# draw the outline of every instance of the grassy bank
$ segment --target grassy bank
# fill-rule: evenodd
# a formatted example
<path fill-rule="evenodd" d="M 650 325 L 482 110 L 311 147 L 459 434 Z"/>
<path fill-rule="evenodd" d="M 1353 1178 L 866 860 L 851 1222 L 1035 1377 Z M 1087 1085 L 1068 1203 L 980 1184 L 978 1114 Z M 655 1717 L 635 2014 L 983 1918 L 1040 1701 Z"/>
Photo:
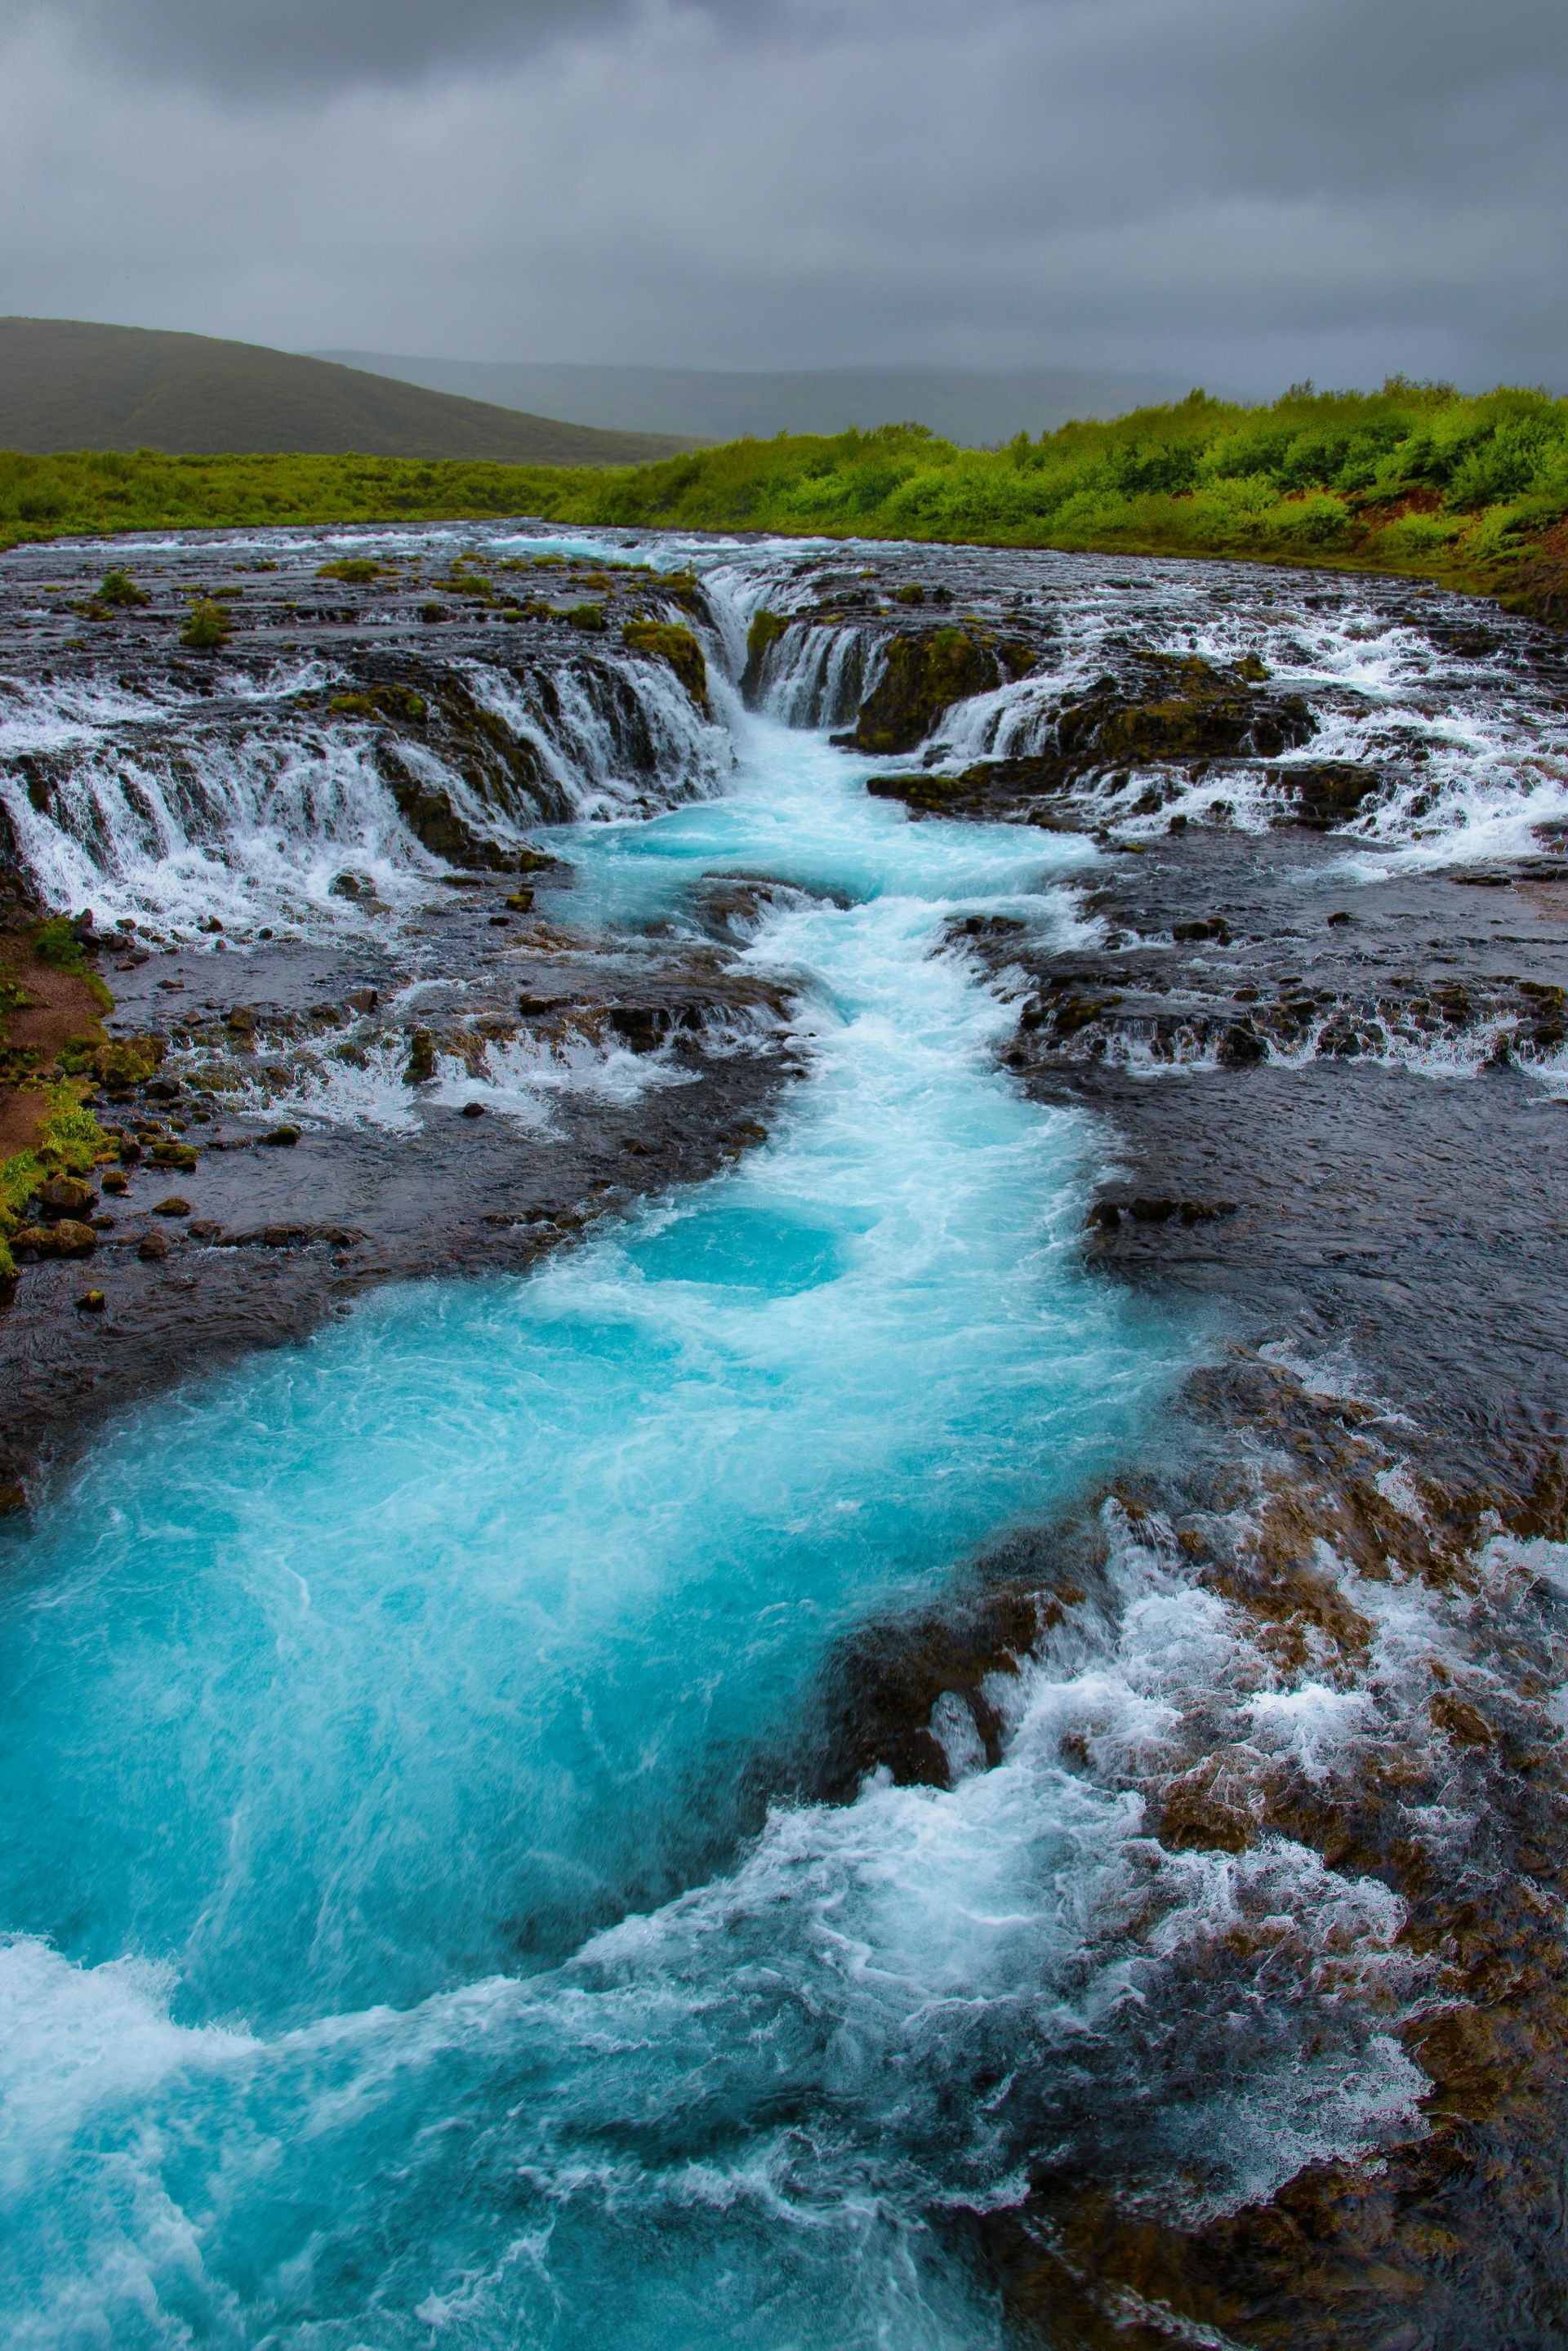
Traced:
<path fill-rule="evenodd" d="M 1568 618 L 1568 402 L 1507 388 L 1477 398 L 1394 379 L 1376 394 L 1319 393 L 1299 386 L 1270 407 L 1242 408 L 1201 395 L 1103 423 L 1079 423 L 995 450 L 964 450 L 908 424 L 833 436 L 746 440 L 639 467 L 604 471 L 342 457 L 167 457 L 150 453 L 0 457 L 0 544 L 67 533 L 157 528 L 487 517 L 524 512 L 567 523 L 727 528 L 1141 553 L 1207 555 L 1395 570 L 1490 593 L 1549 618 Z"/>

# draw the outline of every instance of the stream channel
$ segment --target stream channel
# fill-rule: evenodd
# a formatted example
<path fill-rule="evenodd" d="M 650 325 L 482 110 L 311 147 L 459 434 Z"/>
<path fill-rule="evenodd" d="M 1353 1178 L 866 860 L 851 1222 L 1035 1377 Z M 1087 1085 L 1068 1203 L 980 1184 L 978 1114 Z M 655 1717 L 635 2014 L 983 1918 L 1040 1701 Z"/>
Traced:
<path fill-rule="evenodd" d="M 806 1064 L 761 1145 L 712 1180 L 646 1200 L 528 1273 L 382 1288 L 311 1339 L 206 1375 L 120 1419 L 7 1543 L 0 1651 L 1 1925 L 0 2335 L 16 2351 L 143 2351 L 204 2344 L 334 2351 L 969 2350 L 1005 2333 L 971 2220 L 1020 2199 L 1034 2159 L 1085 2160 L 1201 2215 L 1269 2195 L 1313 2158 L 1363 2152 L 1423 2085 L 1382 2021 L 1278 1981 L 1218 2060 L 1160 2012 L 1160 1980 L 1249 1868 L 1341 1948 L 1387 1949 L 1398 1905 L 1376 1881 L 1337 1878 L 1306 1850 L 1152 1855 L 1137 1802 L 1066 1767 L 1055 1734 L 1062 1668 L 1028 1666 L 999 1692 L 1006 1751 L 991 1769 L 966 1709 L 937 1710 L 950 1786 L 869 1782 L 841 1805 L 789 1793 L 825 1669 L 859 1627 L 940 1594 L 967 1561 L 1083 1496 L 1130 1454 L 1207 1342 L 1205 1317 L 1093 1276 L 1080 1235 L 1111 1140 L 1083 1110 L 1030 1100 L 1001 1058 L 1019 1005 L 954 934 L 963 918 L 1005 916 L 1058 948 L 1093 935 L 1071 889 L 1100 860 L 1082 835 L 929 818 L 865 794 L 873 762 L 789 720 L 790 681 L 749 711 L 709 644 L 710 683 L 735 762 L 716 797 L 538 835 L 573 863 L 572 920 L 693 936 L 702 877 L 765 879 L 746 962 L 798 992 Z M 1133 1562 L 1117 1633 L 1141 1676 L 1086 1637 L 1069 1678 L 1152 1720 L 1161 1677 L 1191 1693 L 1213 1665 L 1215 1604 Z M 727 611 L 731 672 L 769 570 L 731 557 L 706 582 Z"/>

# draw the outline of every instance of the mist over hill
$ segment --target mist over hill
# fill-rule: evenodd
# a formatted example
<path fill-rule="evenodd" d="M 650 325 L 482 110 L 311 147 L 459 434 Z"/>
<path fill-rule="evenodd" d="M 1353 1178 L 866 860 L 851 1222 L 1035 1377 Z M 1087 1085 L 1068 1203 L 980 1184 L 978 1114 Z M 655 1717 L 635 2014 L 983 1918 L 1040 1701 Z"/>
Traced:
<path fill-rule="evenodd" d="M 1051 369 L 1009 374 L 907 369 L 750 371 L 429 359 L 367 351 L 330 350 L 313 356 L 426 388 L 510 408 L 547 410 L 602 429 L 637 428 L 716 441 L 778 434 L 831 434 L 911 420 L 964 445 L 988 446 L 1027 430 L 1032 436 L 1078 417 L 1109 418 L 1139 406 L 1181 397 L 1190 387 L 1175 378 Z"/>
<path fill-rule="evenodd" d="M 650 432 L 606 432 L 395 381 L 388 376 L 259 346 L 195 335 L 77 321 L 12 317 L 0 319 L 0 447 L 41 454 L 87 448 L 187 454 L 246 453 L 341 454 L 588 466 L 634 464 L 676 454 L 690 441 Z"/>

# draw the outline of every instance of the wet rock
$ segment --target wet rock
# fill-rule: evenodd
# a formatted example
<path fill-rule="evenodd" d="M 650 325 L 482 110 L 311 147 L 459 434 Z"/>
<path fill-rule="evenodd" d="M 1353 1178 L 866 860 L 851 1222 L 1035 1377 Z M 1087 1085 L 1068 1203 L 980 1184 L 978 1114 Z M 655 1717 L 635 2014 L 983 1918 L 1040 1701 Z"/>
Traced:
<path fill-rule="evenodd" d="M 673 671 L 695 705 L 707 716 L 710 711 L 706 659 L 700 642 L 690 629 L 675 624 L 640 621 L 625 622 L 622 632 L 628 649 L 663 662 Z"/>
<path fill-rule="evenodd" d="M 606 1026 L 634 1053 L 647 1053 L 655 1050 L 674 1027 L 674 1017 L 666 1007 L 612 1006 L 605 1008 Z"/>
<path fill-rule="evenodd" d="M 405 1083 L 416 1085 L 428 1081 L 434 1074 L 436 1060 L 434 1034 L 428 1028 L 420 1027 L 412 1031 L 409 1055 L 404 1072 Z"/>
<path fill-rule="evenodd" d="M 265 1145 L 286 1148 L 297 1145 L 301 1138 L 301 1130 L 298 1125 L 283 1123 L 265 1133 L 259 1139 Z"/>
<path fill-rule="evenodd" d="M 76 1301 L 78 1311 L 89 1313 L 102 1313 L 105 1310 L 107 1302 L 105 1291 L 98 1289 L 91 1289 L 81 1294 Z"/>
<path fill-rule="evenodd" d="M 992 689 L 1013 672 L 994 643 L 961 627 L 952 626 L 931 632 L 894 636 L 884 646 L 884 665 L 876 685 L 862 703 L 854 727 L 843 739 L 854 749 L 879 755 L 909 751 L 926 738 L 943 715 L 956 702 Z M 1032 658 L 1027 652 L 1021 656 L 1026 666 Z"/>
<path fill-rule="evenodd" d="M 1379 770 L 1366 764 L 1346 761 L 1324 760 L 1270 768 L 1269 780 L 1287 796 L 1291 803 L 1289 812 L 1276 819 L 1276 822 L 1295 824 L 1317 831 L 1330 831 L 1355 814 L 1383 789 L 1384 779 Z"/>
<path fill-rule="evenodd" d="M 94 1193 L 90 1185 L 78 1178 L 68 1176 L 56 1176 L 39 1184 L 37 1196 L 48 1218 L 82 1217 L 94 1203 Z"/>
<path fill-rule="evenodd" d="M 162 1199 L 153 1204 L 151 1212 L 155 1215 L 172 1217 L 183 1217 L 192 1214 L 191 1204 L 181 1196 L 168 1196 Z"/>
<path fill-rule="evenodd" d="M 169 1257 L 172 1245 L 166 1233 L 154 1229 L 144 1234 L 138 1244 L 138 1257 L 145 1262 L 158 1262 Z"/>
<path fill-rule="evenodd" d="M 477 1101 L 470 1101 L 463 1105 L 460 1115 L 471 1120 L 485 1116 L 485 1104 Z"/>
<path fill-rule="evenodd" d="M 1122 676 L 1106 675 L 1059 712 L 1055 731 L 1061 754 L 1065 760 L 1107 768 L 1248 756 L 1268 757 L 1310 741 L 1317 723 L 1301 696 L 1268 696 L 1255 690 L 1256 670 L 1222 669 L 1197 656 L 1184 657 L 1145 653 L 1136 655 Z"/>
<path fill-rule="evenodd" d="M 1218 1059 L 1220 1068 L 1238 1071 L 1266 1060 L 1268 1049 L 1266 1040 L 1249 1023 L 1235 1023 L 1226 1029 L 1218 1047 Z"/>
<path fill-rule="evenodd" d="M 159 1168 L 182 1172 L 193 1172 L 197 1165 L 199 1155 L 197 1148 L 176 1140 L 163 1139 L 154 1144 L 150 1155 L 153 1165 Z"/>

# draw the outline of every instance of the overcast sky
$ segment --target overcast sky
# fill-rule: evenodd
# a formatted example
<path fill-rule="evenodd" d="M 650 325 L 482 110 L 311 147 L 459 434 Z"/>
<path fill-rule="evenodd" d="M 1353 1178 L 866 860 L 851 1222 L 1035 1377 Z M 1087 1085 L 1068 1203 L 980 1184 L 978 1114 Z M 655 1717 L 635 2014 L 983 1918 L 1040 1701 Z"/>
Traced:
<path fill-rule="evenodd" d="M 294 347 L 346 346 L 432 355 L 750 368 L 873 365 L 1114 368 L 1267 393 L 1297 378 L 1369 382 L 1396 369 L 1479 385 L 1505 378 L 1568 386 L 1568 6 L 1563 0 L 0 0 L 5 134 L 0 162 L 0 310 L 187 329 Z"/>

